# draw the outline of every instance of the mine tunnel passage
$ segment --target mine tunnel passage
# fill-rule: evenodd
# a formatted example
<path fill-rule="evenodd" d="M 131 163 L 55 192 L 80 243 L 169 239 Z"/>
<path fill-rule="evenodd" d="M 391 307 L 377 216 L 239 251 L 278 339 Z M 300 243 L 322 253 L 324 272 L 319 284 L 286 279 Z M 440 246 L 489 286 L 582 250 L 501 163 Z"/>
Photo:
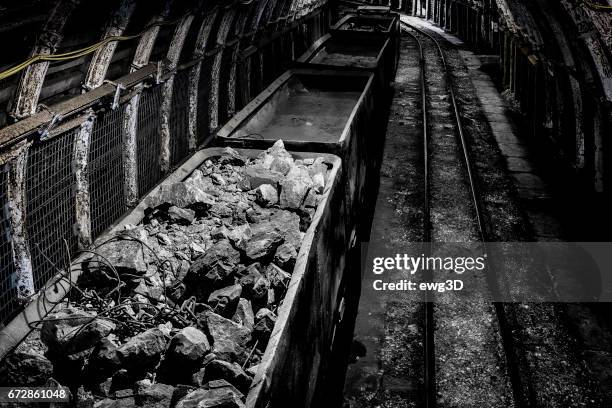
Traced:
<path fill-rule="evenodd" d="M 0 385 L 66 387 L 72 406 L 379 407 L 522 407 L 611 406 L 612 340 L 608 303 L 598 302 L 605 277 L 573 242 L 608 241 L 608 135 L 611 129 L 610 6 L 604 1 L 486 0 L 467 3 L 453 0 L 401 1 L 386 4 L 274 0 L 230 2 L 120 0 L 94 4 L 72 0 L 11 2 L 0 10 L 9 63 L 0 63 L 0 225 L 0 318 Z M 397 254 L 413 254 L 422 267 L 385 266 L 385 272 L 371 273 L 371 259 L 400 259 Z M 443 260 L 452 260 L 452 272 L 482 264 L 485 273 L 448 274 Z"/>

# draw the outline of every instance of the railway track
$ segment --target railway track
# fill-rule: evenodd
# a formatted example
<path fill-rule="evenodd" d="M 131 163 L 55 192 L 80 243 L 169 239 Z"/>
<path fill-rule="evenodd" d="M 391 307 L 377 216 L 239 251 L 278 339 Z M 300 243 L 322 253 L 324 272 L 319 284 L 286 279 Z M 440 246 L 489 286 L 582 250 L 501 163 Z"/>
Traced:
<path fill-rule="evenodd" d="M 468 210 L 472 216 L 472 226 L 464 225 L 470 232 L 466 238 L 480 243 L 483 253 L 487 254 L 487 239 L 489 232 L 483 212 L 477 184 L 474 175 L 471 154 L 461 117 L 460 111 L 453 85 L 452 75 L 449 69 L 443 49 L 437 39 L 430 34 L 405 22 L 401 22 L 401 31 L 411 37 L 418 46 L 421 76 L 420 80 L 422 112 L 422 150 L 424 167 L 423 234 L 427 255 L 432 253 L 432 243 L 441 238 L 459 237 L 452 233 L 435 233 L 435 229 L 443 229 L 445 225 L 440 225 L 440 211 L 435 211 L 435 221 L 432 217 L 432 191 L 437 189 L 431 184 L 436 182 L 432 165 L 432 152 L 449 147 L 442 138 L 450 136 L 443 131 L 452 126 L 452 132 L 455 136 L 457 154 L 467 190 L 462 198 L 469 199 L 469 211 L 466 206 L 458 210 Z M 441 318 L 445 315 L 444 307 L 436 307 L 434 294 L 427 291 L 424 300 L 424 319 L 423 324 L 424 340 L 424 377 L 423 382 L 425 390 L 424 405 L 429 408 L 436 407 L 442 393 L 442 400 L 448 400 L 449 396 L 444 396 L 445 386 L 438 390 L 438 384 L 441 380 L 437 377 L 440 361 L 445 356 L 436 356 L 436 327 L 441 324 L 435 320 Z M 512 400 L 511 406 L 526 406 L 524 401 L 518 365 L 512 340 L 512 333 L 502 304 L 494 302 L 492 309 L 498 327 L 493 329 L 493 336 L 500 342 L 507 365 L 506 372 L 512 392 L 504 396 L 504 386 L 492 391 L 502 405 Z M 499 290 L 497 277 L 490 273 L 486 277 L 486 285 L 493 297 Z M 433 275 L 428 272 L 424 277 L 427 282 L 433 280 Z M 428 74 L 432 76 L 439 75 L 434 80 L 437 84 L 433 84 Z M 442 120 L 430 120 L 436 116 L 442 116 Z M 486 313 L 486 307 L 475 311 Z M 441 90 L 447 95 L 438 95 Z M 488 406 L 498 406 L 494 402 Z M 437 145 L 431 148 L 432 143 Z"/>

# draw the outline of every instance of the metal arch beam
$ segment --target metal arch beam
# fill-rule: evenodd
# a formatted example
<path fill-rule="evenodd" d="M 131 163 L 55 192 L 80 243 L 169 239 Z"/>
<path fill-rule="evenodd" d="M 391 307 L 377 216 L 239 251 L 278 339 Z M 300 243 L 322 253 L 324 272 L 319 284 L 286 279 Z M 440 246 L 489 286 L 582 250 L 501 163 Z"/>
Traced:
<path fill-rule="evenodd" d="M 25 226 L 26 210 L 25 185 L 27 158 L 30 142 L 21 142 L 18 146 L 0 155 L 0 165 L 8 165 L 8 186 L 7 190 L 8 200 L 5 210 L 9 220 L 9 231 L 12 243 L 12 257 L 14 265 L 15 279 L 14 284 L 17 291 L 17 301 L 26 302 L 35 292 L 31 256 L 26 236 Z"/>
<path fill-rule="evenodd" d="M 171 139 L 170 124 L 170 118 L 172 99 L 174 84 L 174 76 L 172 76 L 162 85 L 161 96 L 160 116 L 161 120 L 161 145 L 160 166 L 163 173 L 167 172 L 170 168 L 171 155 L 170 144 Z M 166 57 L 166 68 L 172 71 L 176 69 L 184 44 L 186 38 L 194 18 L 193 14 L 188 14 L 181 19 L 174 32 Z"/>
<path fill-rule="evenodd" d="M 202 65 L 202 61 L 198 61 L 194 66 L 190 68 L 189 75 L 189 87 L 188 91 L 189 105 L 188 125 L 189 139 L 189 147 L 190 151 L 194 151 L 197 145 L 198 137 L 198 120 L 197 116 L 198 110 L 198 99 L 199 85 Z M 195 44 L 193 58 L 196 59 L 203 57 L 209 41 L 211 31 L 218 14 L 219 8 L 216 7 L 208 13 L 204 19 L 199 29 Z"/>
<path fill-rule="evenodd" d="M 17 120 L 23 119 L 36 113 L 37 107 L 44 81 L 49 65 L 49 61 L 41 61 L 27 67 L 21 76 L 12 101 L 11 102 L 10 116 Z M 52 10 L 30 55 L 32 56 L 40 54 L 51 54 L 55 52 L 61 43 L 63 36 L 63 32 L 65 25 L 75 8 L 79 4 L 80 0 L 60 0 Z"/>
<path fill-rule="evenodd" d="M 266 4 L 262 9 L 261 15 L 259 19 L 259 24 L 264 27 L 268 25 L 270 21 L 273 16 L 274 10 L 279 0 L 271 0 L 266 3 Z"/>
<path fill-rule="evenodd" d="M 158 35 L 161 27 L 153 24 L 164 21 L 169 16 L 173 0 L 167 0 L 162 10 L 157 17 L 153 18 L 150 24 L 153 25 L 141 37 L 135 52 L 132 63 L 131 72 L 143 67 L 148 64 Z"/>
<path fill-rule="evenodd" d="M 88 248 L 93 241 L 91 223 L 90 200 L 90 192 L 87 171 L 90 144 L 96 117 L 91 111 L 88 117 L 81 126 L 78 136 L 75 140 L 74 147 L 75 162 L 73 166 L 76 180 L 75 196 L 76 218 L 78 245 L 80 249 Z M 93 89 L 102 85 L 113 56 L 117 43 L 112 41 L 94 52 L 83 86 L 85 91 Z M 104 34 L 103 38 L 120 35 L 123 33 L 135 8 L 135 0 L 122 0 L 119 7 L 113 14 Z"/>
<path fill-rule="evenodd" d="M 117 42 L 113 41 L 95 51 L 90 63 L 84 83 L 84 89 L 90 90 L 103 84 L 109 66 L 117 46 Z M 136 0 L 122 0 L 118 9 L 113 15 L 107 27 L 103 38 L 118 36 L 123 34 L 129 22 L 136 5 Z"/>
<path fill-rule="evenodd" d="M 126 203 L 129 207 L 135 205 L 139 197 L 137 173 L 137 144 L 136 140 L 138 124 L 137 122 L 140 98 L 140 94 L 136 93 L 125 106 L 125 114 L 123 124 L 123 158 L 124 180 L 124 192 L 126 199 Z M 160 30 L 159 26 L 153 25 L 142 35 L 136 48 L 135 54 L 131 65 L 130 72 L 134 72 L 148 64 L 156 40 Z M 159 14 L 151 20 L 151 24 L 157 23 L 165 20 L 169 14 L 173 0 L 168 0 Z"/>
<path fill-rule="evenodd" d="M 569 0 L 560 0 L 560 4 L 575 25 L 579 35 L 578 39 L 580 40 L 589 54 L 596 69 L 596 76 L 607 100 L 612 102 L 612 62 L 608 60 L 604 47 L 598 38 L 600 34 L 594 25 L 591 15 L 582 7 L 575 7 Z"/>
<path fill-rule="evenodd" d="M 584 114 L 582 96 L 579 81 L 573 76 L 568 74 L 569 87 L 571 90 L 576 120 L 575 121 L 575 129 L 576 139 L 575 143 L 576 149 L 575 163 L 578 168 L 584 168 L 585 164 L 585 135 L 582 126 L 582 120 Z M 555 36 L 555 39 L 565 66 L 570 71 L 574 70 L 576 61 L 571 50 L 566 34 L 557 20 L 550 14 L 544 12 L 546 5 L 542 0 L 535 1 L 543 12 L 541 14 L 545 19 Z"/>
<path fill-rule="evenodd" d="M 252 22 L 250 29 L 253 30 L 257 30 L 260 28 L 260 24 L 261 18 L 266 7 L 270 0 L 263 0 L 258 3 L 258 6 L 256 10 L 256 13 Z"/>
<path fill-rule="evenodd" d="M 292 0 L 278 0 L 278 1 L 280 5 L 277 18 L 282 18 L 286 19 L 288 17 L 290 9 L 291 9 Z M 285 23 L 286 25 L 286 20 Z"/>
<path fill-rule="evenodd" d="M 277 20 L 284 17 L 283 14 L 286 8 L 286 6 L 289 1 L 290 0 L 277 0 L 275 3 L 273 14 L 272 13 L 273 18 Z"/>
<path fill-rule="evenodd" d="M 218 121 L 219 113 L 218 105 L 219 99 L 219 90 L 220 70 L 222 61 L 223 53 L 221 50 L 215 57 L 212 68 L 211 91 L 209 107 L 209 116 L 210 120 L 209 127 L 210 131 L 215 131 L 219 125 Z M 236 7 L 232 7 L 227 9 L 223 16 L 216 38 L 217 44 L 222 45 L 224 44 L 236 15 Z"/>
<path fill-rule="evenodd" d="M 237 70 L 237 63 L 241 50 L 240 41 L 233 45 L 233 50 L 231 50 L 232 56 L 232 62 L 229 75 L 229 80 L 227 85 L 228 101 L 227 112 L 229 116 L 233 116 L 235 114 L 236 106 L 236 92 Z M 234 29 L 234 33 L 241 38 L 247 28 L 248 19 L 252 6 L 249 7 L 244 6 L 236 20 Z"/>
<path fill-rule="evenodd" d="M 236 19 L 235 18 L 233 34 L 238 37 L 242 38 L 245 33 L 250 14 L 254 6 L 252 2 L 251 4 L 241 5 L 239 4 L 238 6 L 240 10 Z"/>
<path fill-rule="evenodd" d="M 96 116 L 93 110 L 89 110 L 79 128 L 77 135 L 73 141 L 73 171 L 75 179 L 75 208 L 76 232 L 78 244 L 78 248 L 82 250 L 86 249 L 92 244 L 93 240 L 91 225 L 90 198 L 89 184 L 87 166 L 88 168 L 89 152 L 93 127 Z"/>

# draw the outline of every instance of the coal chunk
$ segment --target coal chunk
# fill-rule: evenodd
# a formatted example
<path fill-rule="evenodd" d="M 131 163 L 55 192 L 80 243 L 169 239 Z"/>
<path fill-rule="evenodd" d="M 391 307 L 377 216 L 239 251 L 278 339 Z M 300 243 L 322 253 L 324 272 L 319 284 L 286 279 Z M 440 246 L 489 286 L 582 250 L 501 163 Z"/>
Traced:
<path fill-rule="evenodd" d="M 161 356 L 165 349 L 166 341 L 162 331 L 157 328 L 153 328 L 138 334 L 130 339 L 117 350 L 124 367 L 131 371 L 142 373 L 153 368 L 159 363 Z"/>
<path fill-rule="evenodd" d="M 213 340 L 212 352 L 221 359 L 233 362 L 243 363 L 247 356 L 248 343 L 251 341 L 251 331 L 247 328 L 210 311 L 204 312 L 208 330 Z"/>
<path fill-rule="evenodd" d="M 53 354 L 73 354 L 94 347 L 103 338 L 116 328 L 116 325 L 111 321 L 99 318 L 95 315 L 73 307 L 68 307 L 51 314 L 44 322 L 41 331 L 41 339 L 49 349 L 49 352 Z"/>
<path fill-rule="evenodd" d="M 41 354 L 32 351 L 22 352 L 17 351 L 10 354 L 4 359 L 0 365 L 0 386 L 29 386 L 34 387 L 43 385 L 53 373 L 53 366 L 51 362 Z"/>
<path fill-rule="evenodd" d="M 205 384 L 202 388 L 192 391 L 184 397 L 177 403 L 176 408 L 199 408 L 203 407 L 212 408 L 245 408 L 242 402 L 243 394 L 225 380 L 216 380 Z"/>

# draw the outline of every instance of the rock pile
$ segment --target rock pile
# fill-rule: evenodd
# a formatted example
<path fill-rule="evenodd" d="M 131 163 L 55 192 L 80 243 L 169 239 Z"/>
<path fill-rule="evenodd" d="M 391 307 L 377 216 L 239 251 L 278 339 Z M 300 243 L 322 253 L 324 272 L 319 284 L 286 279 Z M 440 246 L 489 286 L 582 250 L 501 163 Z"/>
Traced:
<path fill-rule="evenodd" d="M 83 271 L 68 305 L 49 316 L 41 325 L 40 338 L 46 347 L 45 356 L 29 353 L 11 356 L 0 368 L 2 382 L 26 381 L 15 372 L 21 370 L 32 385 L 41 384 L 51 377 L 70 388 L 81 406 L 110 407 L 144 406 L 149 407 L 241 407 L 276 321 L 278 307 L 285 294 L 305 232 L 311 223 L 325 187 L 328 169 L 322 159 L 294 160 L 280 141 L 255 159 L 250 159 L 229 148 L 222 155 L 208 159 L 183 182 L 161 186 L 145 200 L 148 208 L 140 225 L 129 226 L 95 250 L 80 266 Z"/>

